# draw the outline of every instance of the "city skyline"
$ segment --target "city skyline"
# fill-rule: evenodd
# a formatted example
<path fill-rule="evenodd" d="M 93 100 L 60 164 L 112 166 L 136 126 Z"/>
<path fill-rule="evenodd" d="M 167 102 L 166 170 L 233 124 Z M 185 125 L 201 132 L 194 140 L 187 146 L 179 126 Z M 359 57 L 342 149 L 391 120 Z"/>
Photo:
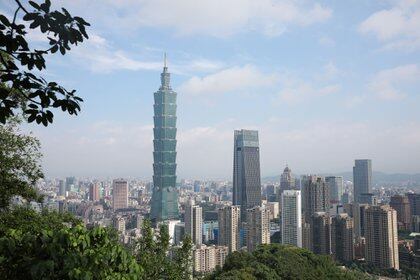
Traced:
<path fill-rule="evenodd" d="M 0 115 L 0 207 L 2 242 L 16 246 L 0 248 L 5 277 L 10 279 L 77 276 L 91 278 L 192 279 L 259 278 L 339 279 L 414 278 L 420 275 L 420 106 L 420 0 L 362 1 L 357 5 L 342 1 L 276 0 L 220 0 L 62 1 L 38 3 L 17 0 L 0 5 L 1 64 Z M 49 50 L 39 38 L 48 36 Z M 43 58 L 51 57 L 47 71 Z"/>
<path fill-rule="evenodd" d="M 375 163 L 375 171 L 419 173 L 420 135 L 418 83 L 420 79 L 418 36 L 419 24 L 414 19 L 420 8 L 417 1 L 363 2 L 357 4 L 328 2 L 323 3 L 291 2 L 286 8 L 278 1 L 263 1 L 258 8 L 250 1 L 229 4 L 235 16 L 220 12 L 212 1 L 204 1 L 200 7 L 185 0 L 177 4 L 155 1 L 136 4 L 126 2 L 108 3 L 71 1 L 67 3 L 69 11 L 83 16 L 94 24 L 89 28 L 90 40 L 62 59 L 55 55 L 48 60 L 47 78 L 64 77 L 57 80 L 70 88 L 76 88 L 85 101 L 77 119 L 57 114 L 53 125 L 48 128 L 25 126 L 41 139 L 44 154 L 43 167 L 48 176 L 62 176 L 70 173 L 78 176 L 151 177 L 152 119 L 153 92 L 162 66 L 162 56 L 165 51 L 169 53 L 169 65 L 173 71 L 174 89 L 178 92 L 179 130 L 179 177 L 227 178 L 232 160 L 230 150 L 231 132 L 239 128 L 254 129 L 260 132 L 262 176 L 279 174 L 286 162 L 299 174 L 351 171 L 353 158 L 371 158 Z M 97 10 L 106 11 L 115 18 L 113 24 L 120 24 L 119 28 L 109 28 L 109 17 L 103 18 Z M 0 8 L 5 14 L 12 13 L 12 3 L 1 3 Z M 38 34 L 29 34 L 34 46 L 41 45 Z M 156 18 L 150 15 L 161 14 L 162 10 L 172 10 L 173 14 Z M 187 11 L 194 13 L 199 23 L 191 24 Z M 377 22 L 386 22 L 395 27 L 389 30 Z M 272 13 L 261 13 L 269 7 L 274 7 Z"/>

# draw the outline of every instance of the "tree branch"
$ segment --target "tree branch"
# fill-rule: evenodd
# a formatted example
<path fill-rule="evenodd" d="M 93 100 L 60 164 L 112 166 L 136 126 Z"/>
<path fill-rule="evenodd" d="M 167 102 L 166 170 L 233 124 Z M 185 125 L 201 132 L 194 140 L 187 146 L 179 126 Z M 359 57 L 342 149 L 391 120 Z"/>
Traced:
<path fill-rule="evenodd" d="M 23 6 L 20 2 L 19 0 L 15 0 L 15 1 L 18 5 L 25 13 L 29 14 L 29 13 Z"/>

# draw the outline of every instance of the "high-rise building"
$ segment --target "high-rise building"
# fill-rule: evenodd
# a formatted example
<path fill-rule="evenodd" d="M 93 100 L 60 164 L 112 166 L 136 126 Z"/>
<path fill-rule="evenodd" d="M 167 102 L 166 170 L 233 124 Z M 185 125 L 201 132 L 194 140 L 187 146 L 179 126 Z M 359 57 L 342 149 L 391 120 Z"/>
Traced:
<path fill-rule="evenodd" d="M 408 193 L 405 195 L 407 195 L 410 205 L 410 211 L 411 215 L 420 215 L 420 193 Z"/>
<path fill-rule="evenodd" d="M 66 200 L 62 200 L 60 201 L 59 202 L 59 213 L 62 213 L 60 214 L 67 212 L 68 210 L 68 204 Z"/>
<path fill-rule="evenodd" d="M 411 226 L 411 231 L 416 233 L 420 233 L 420 215 L 412 215 Z"/>
<path fill-rule="evenodd" d="M 363 194 L 365 196 L 372 193 L 372 163 L 370 159 L 359 159 L 355 160 L 355 164 L 353 168 L 353 175 L 354 197 L 354 202 L 359 203 L 366 203 L 367 201 L 363 198 Z"/>
<path fill-rule="evenodd" d="M 208 242 L 216 240 L 217 235 L 216 232 L 218 232 L 218 221 L 205 221 L 207 222 L 203 222 L 203 242 L 207 243 Z"/>
<path fill-rule="evenodd" d="M 95 202 L 100 200 L 100 184 L 96 182 L 97 183 L 90 183 L 89 188 L 89 197 L 90 201 L 94 201 Z"/>
<path fill-rule="evenodd" d="M 325 180 L 330 192 L 330 202 L 333 203 L 340 203 L 342 199 L 343 191 L 343 177 L 341 176 L 327 176 L 329 177 L 325 177 Z"/>
<path fill-rule="evenodd" d="M 115 216 L 112 221 L 113 223 L 113 227 L 120 233 L 124 234 L 125 232 L 126 223 L 124 218 L 119 216 Z"/>
<path fill-rule="evenodd" d="M 286 166 L 280 178 L 280 192 L 279 194 L 281 198 L 281 195 L 284 190 L 291 190 L 296 189 L 295 180 L 295 179 L 292 174 L 291 169 L 287 166 Z"/>
<path fill-rule="evenodd" d="M 411 226 L 411 216 L 410 205 L 409 200 L 407 196 L 399 195 L 395 195 L 391 197 L 390 201 L 390 205 L 393 209 L 397 211 L 397 216 L 398 228 L 402 230 L 410 230 Z"/>
<path fill-rule="evenodd" d="M 282 240 L 282 244 L 286 244 L 293 245 L 298 247 L 302 247 L 302 220 L 301 211 L 302 213 L 301 204 L 301 191 L 295 190 L 284 190 L 281 196 L 281 207 L 282 225 L 281 230 Z"/>
<path fill-rule="evenodd" d="M 228 248 L 225 246 L 217 246 L 213 245 L 209 246 L 205 245 L 198 245 L 193 252 L 193 257 L 194 271 L 197 273 L 207 273 L 213 271 L 217 266 L 222 267 L 228 254 Z"/>
<path fill-rule="evenodd" d="M 331 254 L 331 218 L 328 213 L 324 212 L 315 212 L 311 217 L 310 227 L 311 235 L 311 247 L 312 251 L 316 254 L 320 254 L 329 255 Z"/>
<path fill-rule="evenodd" d="M 307 176 L 302 176 L 302 204 L 304 216 L 305 220 L 309 222 L 313 214 L 317 212 L 329 212 L 330 205 L 329 192 L 328 187 L 326 183 L 324 178 L 319 176 L 313 175 Z"/>
<path fill-rule="evenodd" d="M 72 188 L 74 188 L 76 184 L 76 178 L 72 176 L 73 177 L 66 177 L 66 191 L 72 191 Z"/>
<path fill-rule="evenodd" d="M 349 262 L 354 259 L 353 226 L 353 220 L 348 214 L 344 213 L 332 218 L 331 233 L 332 253 L 335 260 L 342 262 Z"/>
<path fill-rule="evenodd" d="M 260 167 L 259 148 L 258 131 L 250 130 L 234 130 L 234 153 L 233 176 L 233 205 L 241 205 L 241 219 L 243 222 L 246 218 L 246 210 L 257 206 L 261 206 L 261 188 Z"/>
<path fill-rule="evenodd" d="M 202 230 L 203 222 L 202 213 L 202 209 L 199 205 L 195 205 L 194 201 L 190 200 L 187 204 L 185 210 L 185 214 L 184 218 L 185 222 L 185 234 L 190 236 L 192 240 L 192 241 L 195 245 L 199 245 L 202 244 Z"/>
<path fill-rule="evenodd" d="M 240 238 L 239 234 L 240 224 L 240 206 L 226 206 L 218 210 L 218 223 L 219 227 L 218 238 L 218 245 L 228 246 L 230 252 L 236 251 L 240 249 Z"/>
<path fill-rule="evenodd" d="M 353 233 L 354 231 L 354 237 L 357 238 L 364 237 L 365 235 L 365 225 L 364 221 L 365 217 L 365 211 L 369 208 L 369 204 L 364 204 L 352 203 L 354 204 L 350 204 L 352 208 L 352 212 L 351 216 L 353 219 L 353 223 L 354 228 Z"/>
<path fill-rule="evenodd" d="M 66 194 L 66 186 L 63 180 L 61 180 L 59 181 L 58 190 L 58 195 L 60 196 L 64 196 L 65 198 Z"/>
<path fill-rule="evenodd" d="M 247 209 L 246 230 L 246 244 L 248 252 L 252 252 L 256 249 L 258 245 L 265 244 L 270 244 L 270 232 L 269 209 L 260 206 L 256 206 L 250 209 Z"/>
<path fill-rule="evenodd" d="M 174 244 L 179 246 L 184 239 L 185 233 L 185 223 L 180 222 L 176 224 L 174 230 Z"/>
<path fill-rule="evenodd" d="M 273 195 L 275 195 L 276 187 L 273 185 L 267 185 L 265 189 L 265 193 L 267 198 L 267 201 L 269 197 Z"/>
<path fill-rule="evenodd" d="M 113 201 L 113 207 L 114 211 L 120 209 L 128 208 L 128 184 L 127 180 L 121 179 L 117 179 L 113 180 L 113 193 L 112 197 Z"/>
<path fill-rule="evenodd" d="M 270 210 L 270 220 L 271 220 L 275 219 L 279 217 L 279 202 L 268 202 L 264 205 Z"/>
<path fill-rule="evenodd" d="M 364 222 L 366 243 L 365 248 L 365 253 L 366 261 L 374 265 L 379 268 L 386 269 L 390 268 L 399 269 L 398 243 L 397 220 L 397 212 L 388 205 L 383 205 L 381 206 L 371 206 L 366 209 Z"/>
<path fill-rule="evenodd" d="M 154 148 L 153 156 L 154 160 L 153 169 L 153 192 L 151 202 L 151 219 L 157 221 L 172 219 L 177 219 L 179 215 L 178 204 L 178 194 L 176 186 L 176 130 L 176 101 L 177 93 L 173 91 L 170 85 L 170 75 L 166 63 L 166 54 L 165 56 L 165 62 L 161 79 L 161 85 L 158 91 L 154 93 L 154 138 L 153 142 Z"/>
<path fill-rule="evenodd" d="M 304 219 L 302 219 L 302 248 L 309 249 L 307 250 L 312 250 L 312 241 L 311 234 L 310 223 L 304 221 Z"/>

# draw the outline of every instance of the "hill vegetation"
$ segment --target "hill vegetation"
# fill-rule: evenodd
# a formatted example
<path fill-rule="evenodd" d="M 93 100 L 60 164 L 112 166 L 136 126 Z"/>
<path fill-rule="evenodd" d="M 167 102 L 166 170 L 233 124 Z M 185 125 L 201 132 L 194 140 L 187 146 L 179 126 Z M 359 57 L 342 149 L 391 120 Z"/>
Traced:
<path fill-rule="evenodd" d="M 262 246 L 251 254 L 246 252 L 235 252 L 229 255 L 223 268 L 218 270 L 206 278 L 208 280 L 224 280 L 229 279 L 234 280 L 275 279 L 351 279 L 371 279 L 369 275 L 359 272 L 342 268 L 340 267 L 327 256 L 316 255 L 308 250 L 295 247 L 276 244 Z"/>

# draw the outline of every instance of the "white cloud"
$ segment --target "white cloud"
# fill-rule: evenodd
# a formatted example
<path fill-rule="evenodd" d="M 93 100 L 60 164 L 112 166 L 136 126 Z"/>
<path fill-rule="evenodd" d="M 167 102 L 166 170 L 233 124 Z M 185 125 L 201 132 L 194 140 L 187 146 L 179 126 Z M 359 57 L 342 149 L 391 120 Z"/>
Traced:
<path fill-rule="evenodd" d="M 147 62 L 134 59 L 127 53 L 125 51 L 117 49 L 108 41 L 103 37 L 93 33 L 87 41 L 77 48 L 75 48 L 68 54 L 72 57 L 75 58 L 86 67 L 93 72 L 103 72 L 108 73 L 117 70 L 157 70 L 162 68 L 162 61 L 158 62 Z"/>
<path fill-rule="evenodd" d="M 131 71 L 146 70 L 160 71 L 163 66 L 163 57 L 158 61 L 146 61 L 137 59 L 135 55 L 118 48 L 114 44 L 103 37 L 95 33 L 90 35 L 90 39 L 85 42 L 80 46 L 69 52 L 69 56 L 75 59 L 81 64 L 92 72 L 101 73 L 108 73 L 120 70 L 129 70 Z M 171 72 L 179 74 L 198 73 L 204 73 L 216 71 L 222 68 L 225 64 L 221 61 L 202 58 L 190 58 L 190 60 L 179 60 L 173 63 L 169 60 L 169 67 L 171 68 Z M 158 51 L 149 47 L 144 47 L 146 53 L 150 48 L 154 52 Z M 159 52 L 163 55 L 163 50 Z"/>
<path fill-rule="evenodd" d="M 262 87 L 274 85 L 277 79 L 276 74 L 266 74 L 261 72 L 257 67 L 250 65 L 246 65 L 242 67 L 235 67 L 224 69 L 218 72 L 202 77 L 194 76 L 180 86 L 179 91 L 187 94 L 198 95 L 209 95 L 235 92 L 242 91 L 248 91 L 258 87 Z"/>
<path fill-rule="evenodd" d="M 388 100 L 396 100 L 405 97 L 407 93 L 401 90 L 400 88 L 406 88 L 407 86 L 419 84 L 420 80 L 420 70 L 418 66 L 414 64 L 410 64 L 408 65 L 404 65 L 393 68 L 380 71 L 374 75 L 368 86 L 371 92 L 373 92 L 378 98 Z"/>
<path fill-rule="evenodd" d="M 365 34 L 370 33 L 375 35 L 380 41 L 384 42 L 384 50 L 393 50 L 397 49 L 401 50 L 410 51 L 420 48 L 420 1 L 411 1 L 401 0 L 396 2 L 394 6 L 388 9 L 381 10 L 372 14 L 360 24 L 359 29 L 360 32 Z"/>
<path fill-rule="evenodd" d="M 340 84 L 331 84 L 324 86 L 316 86 L 308 82 L 296 80 L 295 82 L 289 82 L 278 94 L 279 99 L 281 102 L 285 102 L 289 104 L 295 104 L 303 102 L 333 94 L 340 92 L 341 88 Z"/>
<path fill-rule="evenodd" d="M 70 4 L 76 9 L 82 6 L 86 9 L 95 10 L 96 22 L 100 21 L 105 25 L 109 25 L 109 18 L 113 18 L 111 29 L 117 27 L 121 30 L 135 30 L 142 27 L 163 28 L 169 28 L 179 35 L 209 35 L 219 37 L 223 37 L 242 32 L 255 31 L 270 36 L 276 36 L 281 34 L 291 26 L 305 26 L 326 21 L 332 14 L 332 10 L 326 6 L 307 0 L 226 0 L 176 0 L 149 0 L 135 1 L 131 0 L 119 1 L 109 0 L 105 2 L 96 0 L 86 4 L 85 1 L 76 1 Z"/>

